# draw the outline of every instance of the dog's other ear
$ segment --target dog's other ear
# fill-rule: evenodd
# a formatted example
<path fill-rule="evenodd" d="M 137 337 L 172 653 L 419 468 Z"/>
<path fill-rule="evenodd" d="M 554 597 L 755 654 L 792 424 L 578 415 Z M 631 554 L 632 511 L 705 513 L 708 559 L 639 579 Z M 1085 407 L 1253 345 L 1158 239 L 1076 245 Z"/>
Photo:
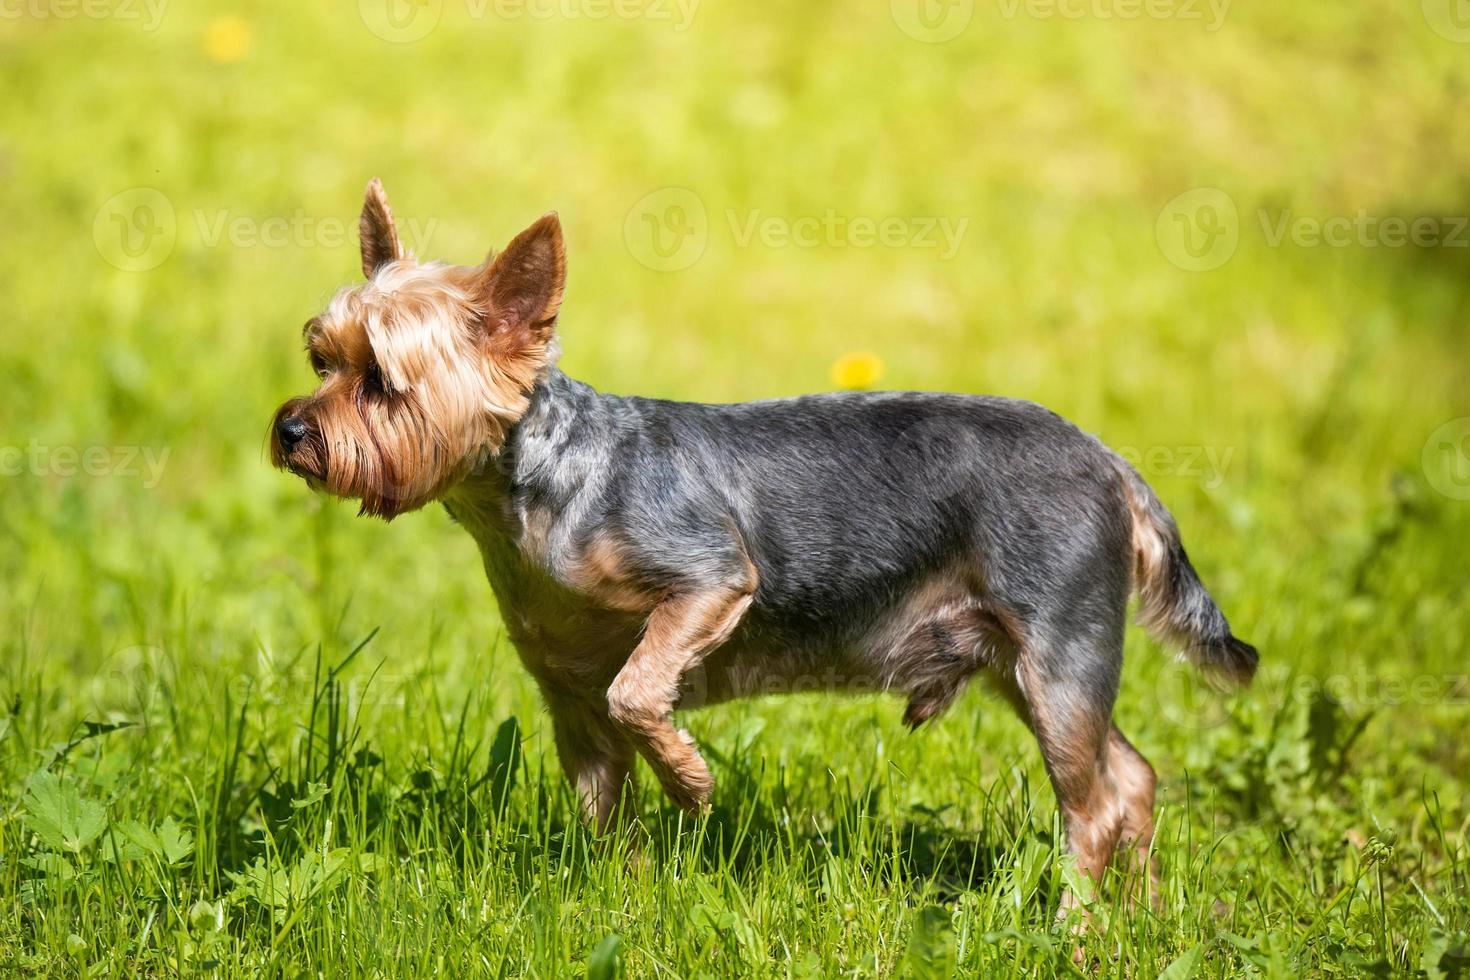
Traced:
<path fill-rule="evenodd" d="M 364 204 L 360 219 L 361 258 L 364 275 L 370 280 L 382 265 L 405 257 L 405 253 L 397 232 L 385 192 L 379 179 L 375 177 L 367 185 Z"/>
<path fill-rule="evenodd" d="M 555 212 L 549 212 L 519 234 L 502 252 L 487 263 L 480 281 L 481 301 L 486 313 L 486 328 L 491 335 L 505 331 L 529 333 L 535 339 L 549 332 L 557 316 L 564 292 L 566 271 L 565 249 L 559 219 Z"/>

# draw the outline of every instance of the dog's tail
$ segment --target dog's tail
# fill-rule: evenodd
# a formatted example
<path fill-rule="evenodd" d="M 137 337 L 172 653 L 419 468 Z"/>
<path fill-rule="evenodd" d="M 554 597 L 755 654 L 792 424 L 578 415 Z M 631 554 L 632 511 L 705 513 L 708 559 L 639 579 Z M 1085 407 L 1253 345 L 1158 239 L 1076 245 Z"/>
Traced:
<path fill-rule="evenodd" d="M 1201 582 L 1184 549 L 1175 522 L 1166 508 L 1136 470 L 1120 457 L 1116 458 L 1132 521 L 1132 543 L 1135 556 L 1133 582 L 1140 599 L 1139 622 L 1160 641 L 1180 646 L 1183 655 L 1211 678 L 1241 687 L 1249 685 L 1256 671 L 1259 658 L 1256 648 L 1232 635 L 1228 621 Z"/>

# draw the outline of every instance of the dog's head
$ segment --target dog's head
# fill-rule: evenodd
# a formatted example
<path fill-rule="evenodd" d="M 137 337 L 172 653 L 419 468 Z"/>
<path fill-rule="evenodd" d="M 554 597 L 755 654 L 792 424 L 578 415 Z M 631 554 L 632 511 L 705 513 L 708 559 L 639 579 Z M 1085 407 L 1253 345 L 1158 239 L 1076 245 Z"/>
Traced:
<path fill-rule="evenodd" d="M 321 383 L 313 394 L 286 402 L 277 412 L 271 427 L 272 462 L 335 496 L 361 500 L 361 512 L 388 519 L 431 502 L 500 449 L 508 430 L 526 410 L 532 389 L 553 358 L 554 328 L 565 284 L 565 254 L 557 215 L 548 213 L 516 237 L 503 251 L 472 267 L 417 263 L 402 247 L 381 183 L 370 182 L 360 222 L 362 265 L 367 282 L 341 289 L 323 313 L 309 320 L 304 329 L 308 358 Z"/>

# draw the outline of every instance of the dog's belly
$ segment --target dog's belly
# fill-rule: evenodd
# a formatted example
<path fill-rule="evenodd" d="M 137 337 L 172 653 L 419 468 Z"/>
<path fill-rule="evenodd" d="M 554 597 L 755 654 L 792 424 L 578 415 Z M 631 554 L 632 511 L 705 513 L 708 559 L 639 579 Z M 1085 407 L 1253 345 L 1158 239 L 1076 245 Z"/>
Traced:
<path fill-rule="evenodd" d="M 743 642 L 731 641 L 681 678 L 679 708 L 688 708 L 771 695 L 826 691 L 856 692 L 879 689 L 881 685 L 856 656 L 833 649 L 786 649 L 753 648 Z"/>
<path fill-rule="evenodd" d="M 916 725 L 936 715 L 950 704 L 976 670 L 1007 660 L 1012 648 L 1009 635 L 964 574 L 940 572 L 900 600 L 871 610 L 853 610 L 850 629 L 814 628 L 809 624 L 764 624 L 758 616 L 686 676 L 681 686 L 680 707 L 692 707 L 743 698 L 818 691 L 891 692 L 908 697 L 907 722 Z"/>

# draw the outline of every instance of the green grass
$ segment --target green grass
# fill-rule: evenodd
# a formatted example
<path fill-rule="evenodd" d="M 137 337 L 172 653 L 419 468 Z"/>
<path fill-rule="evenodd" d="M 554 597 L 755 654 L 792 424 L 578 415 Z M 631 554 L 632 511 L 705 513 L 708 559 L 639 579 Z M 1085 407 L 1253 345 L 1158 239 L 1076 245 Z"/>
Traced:
<path fill-rule="evenodd" d="M 687 716 L 719 781 L 710 818 L 689 824 L 644 789 L 642 840 L 595 841 L 577 827 L 533 687 L 507 647 L 471 541 L 438 511 L 372 524 L 267 466 L 263 434 L 274 405 L 310 386 L 297 329 L 358 266 L 351 226 L 366 178 L 381 175 L 401 217 L 432 229 L 420 252 L 468 262 L 553 207 L 569 233 L 572 279 L 562 319 L 566 370 L 610 390 L 720 401 L 825 389 L 842 354 L 874 351 L 889 387 L 995 392 L 1042 401 L 1136 457 L 1178 519 L 1205 580 L 1264 661 L 1253 691 L 1221 702 L 1142 636 L 1131 633 L 1118 721 L 1160 771 L 1161 909 L 1127 906 L 1115 880 L 1098 897 L 1083 970 L 1129 977 L 1464 972 L 1470 952 L 1467 827 L 1470 500 L 1432 433 L 1470 412 L 1470 248 L 1271 242 L 1279 215 L 1455 219 L 1470 212 L 1470 49 L 1432 31 L 1419 3 L 1236 5 L 1217 31 L 1177 19 L 1040 18 L 982 1 L 969 28 L 945 44 L 914 41 L 881 4 L 699 5 L 686 31 L 659 19 L 484 17 L 446 0 L 442 25 L 416 44 L 381 41 L 343 4 L 241 2 L 242 29 L 193 7 L 168 6 L 154 32 L 124 18 L 6 17 L 0 24 L 0 285 L 0 965 L 5 975 L 472 975 L 825 976 L 1069 973 L 1073 944 L 1054 908 L 1069 876 L 1039 755 L 1023 727 L 977 687 L 932 727 L 906 734 L 896 701 L 801 696 L 720 707 Z M 831 210 L 844 217 L 966 220 L 957 250 L 742 237 L 753 215 L 785 223 Z M 1236 253 L 1212 271 L 1181 270 L 1162 209 L 1182 192 L 1220 188 L 1238 211 Z M 651 270 L 636 202 L 666 186 L 693 190 L 707 218 L 700 258 L 677 271 Z M 121 269 L 113 215 L 148 217 L 107 201 L 133 187 L 154 188 L 172 211 L 175 243 L 152 269 Z"/>

